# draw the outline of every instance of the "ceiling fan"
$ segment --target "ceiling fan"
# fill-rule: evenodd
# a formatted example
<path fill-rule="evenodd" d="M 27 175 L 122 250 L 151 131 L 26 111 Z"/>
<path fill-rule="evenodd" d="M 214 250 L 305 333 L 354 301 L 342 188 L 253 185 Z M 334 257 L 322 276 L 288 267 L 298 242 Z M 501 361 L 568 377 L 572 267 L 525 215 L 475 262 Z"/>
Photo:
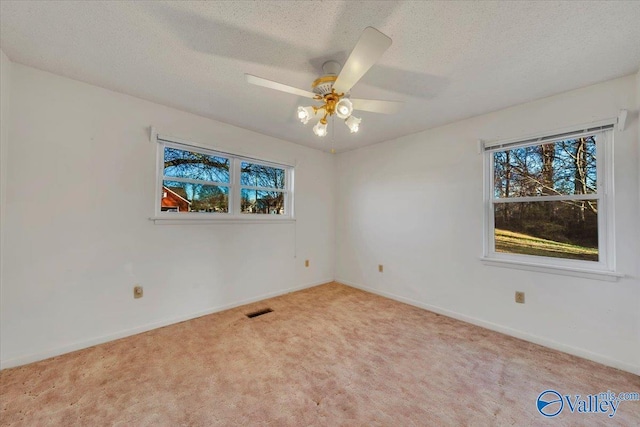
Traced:
<path fill-rule="evenodd" d="M 269 88 L 320 101 L 323 105 L 317 106 L 298 107 L 297 117 L 305 125 L 311 118 L 320 117 L 312 131 L 321 138 L 327 134 L 327 118 L 335 114 L 338 118 L 343 119 L 352 133 L 357 132 L 361 119 L 352 115 L 353 110 L 359 110 L 387 114 L 393 114 L 399 110 L 402 102 L 350 98 L 350 90 L 365 74 L 391 45 L 392 41 L 389 37 L 372 27 L 366 27 L 343 67 L 337 61 L 328 61 L 323 64 L 324 75 L 315 80 L 312 84 L 312 92 L 307 91 L 245 73 L 248 83 Z M 318 113 L 322 110 L 324 114 Z"/>

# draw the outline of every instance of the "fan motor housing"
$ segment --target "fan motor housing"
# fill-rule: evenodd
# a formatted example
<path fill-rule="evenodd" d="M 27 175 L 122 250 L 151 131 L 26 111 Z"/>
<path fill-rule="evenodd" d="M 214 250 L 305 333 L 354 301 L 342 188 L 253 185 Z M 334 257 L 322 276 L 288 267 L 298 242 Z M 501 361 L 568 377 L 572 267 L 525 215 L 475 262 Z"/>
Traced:
<path fill-rule="evenodd" d="M 332 92 L 333 85 L 337 78 L 337 75 L 325 75 L 315 80 L 312 84 L 313 92 L 324 97 L 326 95 Z"/>
<path fill-rule="evenodd" d="M 332 60 L 330 60 L 323 63 L 322 67 L 324 74 L 323 76 L 315 80 L 312 84 L 313 92 L 324 97 L 326 95 L 331 93 L 334 84 L 343 66 L 339 62 Z"/>

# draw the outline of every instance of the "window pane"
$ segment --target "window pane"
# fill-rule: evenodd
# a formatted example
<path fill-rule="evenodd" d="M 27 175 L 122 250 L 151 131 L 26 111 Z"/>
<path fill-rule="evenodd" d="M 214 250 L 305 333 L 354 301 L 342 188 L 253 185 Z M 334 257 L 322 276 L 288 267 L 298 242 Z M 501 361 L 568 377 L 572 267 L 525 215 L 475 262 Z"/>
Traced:
<path fill-rule="evenodd" d="M 244 162 L 241 162 L 241 184 L 250 186 L 281 189 L 285 189 L 285 169 Z"/>
<path fill-rule="evenodd" d="M 168 147 L 165 147 L 164 154 L 164 175 L 168 177 L 176 177 L 193 179 L 229 183 L 229 171 L 230 161 L 226 158 Z"/>
<path fill-rule="evenodd" d="M 495 223 L 495 243 L 497 252 L 553 257 L 594 261 L 598 261 L 598 234 L 597 205 L 595 201 L 555 201 L 549 202 L 503 203 L 494 205 Z"/>
<path fill-rule="evenodd" d="M 494 171 L 494 197 L 499 198 L 579 194 L 592 194 L 597 192 L 596 157 L 596 136 L 567 140 L 549 144 L 538 145 L 497 152 L 493 153 Z"/>
<path fill-rule="evenodd" d="M 241 213 L 268 214 L 276 214 L 281 215 L 285 214 L 284 209 L 284 192 L 254 190 L 250 189 L 241 189 Z"/>
<path fill-rule="evenodd" d="M 161 210 L 169 212 L 228 212 L 228 187 L 222 186 L 210 186 L 206 185 L 172 181 L 163 181 L 161 205 Z"/>

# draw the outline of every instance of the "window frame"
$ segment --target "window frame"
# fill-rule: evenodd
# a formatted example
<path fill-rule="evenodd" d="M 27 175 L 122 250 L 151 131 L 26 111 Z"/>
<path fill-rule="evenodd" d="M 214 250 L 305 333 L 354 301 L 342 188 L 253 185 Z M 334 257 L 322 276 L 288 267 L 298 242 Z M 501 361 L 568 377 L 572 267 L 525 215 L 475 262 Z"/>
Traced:
<path fill-rule="evenodd" d="M 197 222 L 280 222 L 294 221 L 294 166 L 223 151 L 167 136 L 154 134 L 152 129 L 152 141 L 157 144 L 156 167 L 156 193 L 153 219 L 156 223 Z M 284 214 L 269 214 L 247 213 L 241 212 L 241 165 L 244 162 L 283 169 L 285 174 L 285 184 L 284 189 L 276 189 L 264 188 L 269 191 L 276 191 L 284 193 Z M 161 210 L 162 190 L 163 184 L 166 180 L 180 182 L 191 182 L 204 185 L 223 187 L 228 187 L 228 212 L 166 212 Z M 164 151 L 166 147 L 229 159 L 229 182 L 207 181 L 187 178 L 165 177 L 164 172 Z"/>
<path fill-rule="evenodd" d="M 483 261 L 488 264 L 506 267 L 520 268 L 530 270 L 582 276 L 592 278 L 602 278 L 609 275 L 614 280 L 622 275 L 615 272 L 615 249 L 613 149 L 614 129 L 611 121 L 597 126 L 592 126 L 588 129 L 578 128 L 549 136 L 540 136 L 519 140 L 510 140 L 486 144 L 482 144 L 484 193 L 483 198 L 484 206 Z M 571 199 L 592 199 L 598 203 L 598 261 L 590 261 L 522 254 L 499 252 L 495 251 L 495 204 L 567 200 Z M 507 202 L 495 196 L 494 189 L 494 153 L 519 148 L 559 142 L 592 135 L 596 135 L 596 160 L 597 194 L 517 197 Z"/>
<path fill-rule="evenodd" d="M 269 187 L 254 186 L 242 184 L 242 163 L 248 163 L 253 165 L 257 165 L 269 167 L 275 167 L 272 163 L 259 160 L 250 160 L 238 157 L 236 160 L 237 162 L 237 169 L 239 170 L 238 179 L 238 212 L 242 215 L 257 215 L 252 213 L 246 213 L 242 212 L 241 204 L 242 202 L 242 191 L 243 189 L 258 191 L 283 193 L 284 200 L 285 216 L 287 211 L 288 201 L 290 197 L 287 187 L 290 179 L 286 169 L 281 166 L 275 166 L 277 169 L 284 169 L 285 173 L 285 185 L 284 189 Z M 265 215 L 270 216 L 274 214 L 256 214 L 259 215 Z"/>

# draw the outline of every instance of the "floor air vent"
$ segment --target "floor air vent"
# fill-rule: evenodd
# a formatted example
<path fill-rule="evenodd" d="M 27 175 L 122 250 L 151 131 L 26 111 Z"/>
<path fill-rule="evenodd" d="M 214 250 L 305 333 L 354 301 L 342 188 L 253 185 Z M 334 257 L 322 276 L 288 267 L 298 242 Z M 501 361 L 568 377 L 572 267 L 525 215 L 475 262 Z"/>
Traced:
<path fill-rule="evenodd" d="M 246 315 L 249 318 L 253 318 L 269 313 L 273 311 L 272 309 L 268 308 L 253 312 Z"/>

